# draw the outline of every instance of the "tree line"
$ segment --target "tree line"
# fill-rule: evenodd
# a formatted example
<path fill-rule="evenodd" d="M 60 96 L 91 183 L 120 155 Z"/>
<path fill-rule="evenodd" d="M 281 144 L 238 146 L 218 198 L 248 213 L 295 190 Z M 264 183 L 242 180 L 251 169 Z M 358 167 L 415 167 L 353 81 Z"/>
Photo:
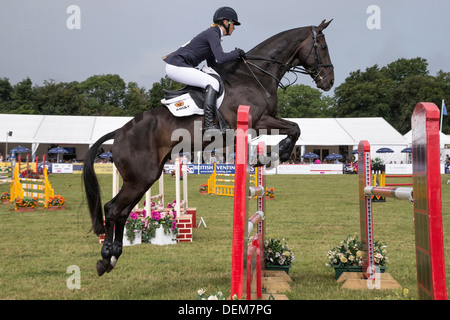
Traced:
<path fill-rule="evenodd" d="M 375 65 L 363 71 L 359 70 L 350 73 L 343 83 L 336 87 L 333 96 L 327 96 L 317 89 L 304 85 L 293 85 L 284 90 L 278 89 L 279 117 L 292 118 L 375 117 L 382 117 L 403 135 L 411 129 L 410 119 L 416 103 L 423 101 L 434 102 L 440 109 L 442 98 L 450 103 L 450 74 L 441 70 L 434 76 L 429 74 L 427 60 L 422 58 L 407 59 L 401 58 L 383 67 Z M 158 107 L 164 95 L 163 89 L 175 90 L 183 86 L 165 77 L 158 81 L 148 90 L 134 82 L 127 83 L 117 74 L 95 75 L 81 82 L 66 82 L 44 81 L 43 85 L 34 85 L 29 77 L 13 86 L 7 78 L 0 78 L 0 113 L 21 114 L 69 115 L 102 116 L 134 116 L 143 111 Z M 450 120 L 444 115 L 443 132 L 450 132 Z"/>

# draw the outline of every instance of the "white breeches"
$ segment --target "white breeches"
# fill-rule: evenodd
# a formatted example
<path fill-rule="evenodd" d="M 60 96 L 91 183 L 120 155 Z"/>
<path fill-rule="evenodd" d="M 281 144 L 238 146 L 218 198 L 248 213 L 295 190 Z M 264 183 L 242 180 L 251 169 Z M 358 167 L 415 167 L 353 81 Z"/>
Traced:
<path fill-rule="evenodd" d="M 219 82 L 213 77 L 195 68 L 191 67 L 180 67 L 172 65 L 166 63 L 166 73 L 169 78 L 177 82 L 205 89 L 207 85 L 211 85 L 215 91 L 219 92 L 220 86 Z"/>

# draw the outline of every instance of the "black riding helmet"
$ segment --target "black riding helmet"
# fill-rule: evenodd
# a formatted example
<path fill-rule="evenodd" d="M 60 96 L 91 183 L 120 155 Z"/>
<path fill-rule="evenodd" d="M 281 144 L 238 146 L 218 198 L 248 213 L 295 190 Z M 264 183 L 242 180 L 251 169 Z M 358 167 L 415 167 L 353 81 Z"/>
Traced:
<path fill-rule="evenodd" d="M 234 21 L 234 25 L 237 26 L 241 24 L 238 20 L 238 17 L 236 11 L 230 7 L 222 7 L 218 9 L 217 9 L 215 13 L 214 12 L 213 21 L 215 23 L 217 23 L 225 27 L 228 35 L 229 31 L 229 25 L 224 25 L 222 20 L 226 19 L 232 21 Z"/>

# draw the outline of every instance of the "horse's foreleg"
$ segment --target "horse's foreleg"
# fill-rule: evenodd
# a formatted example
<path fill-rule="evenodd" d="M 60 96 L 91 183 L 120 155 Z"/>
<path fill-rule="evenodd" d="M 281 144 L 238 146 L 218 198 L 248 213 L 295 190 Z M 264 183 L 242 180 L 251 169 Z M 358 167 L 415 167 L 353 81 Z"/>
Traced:
<path fill-rule="evenodd" d="M 279 148 L 278 152 L 280 161 L 283 162 L 289 160 L 294 147 L 296 142 L 300 136 L 300 128 L 296 123 L 286 120 L 272 117 L 267 115 L 263 115 L 257 122 L 253 127 L 257 130 L 265 129 L 268 130 L 273 130 L 271 131 L 265 131 L 269 134 L 273 134 L 286 135 L 288 136 L 279 143 Z M 275 129 L 279 132 L 274 132 Z"/>

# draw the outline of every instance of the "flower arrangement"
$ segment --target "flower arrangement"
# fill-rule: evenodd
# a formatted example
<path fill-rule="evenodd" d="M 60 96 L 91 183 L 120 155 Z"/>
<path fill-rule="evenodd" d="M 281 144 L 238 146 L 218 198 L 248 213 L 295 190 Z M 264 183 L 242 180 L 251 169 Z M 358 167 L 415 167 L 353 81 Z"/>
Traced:
<path fill-rule="evenodd" d="M 52 196 L 48 198 L 47 203 L 48 206 L 59 206 L 57 207 L 65 206 L 66 204 L 66 200 L 63 196 L 59 195 L 55 195 L 57 196 Z"/>
<path fill-rule="evenodd" d="M 143 238 L 145 242 L 150 242 L 150 238 L 151 239 L 155 237 L 156 229 L 162 226 L 165 234 L 172 234 L 176 237 L 178 231 L 176 221 L 176 213 L 173 209 L 169 211 L 161 211 L 153 210 L 150 215 L 145 218 L 145 222 L 143 234 Z"/>
<path fill-rule="evenodd" d="M 285 239 L 278 239 L 274 237 L 276 236 L 272 236 L 264 241 L 264 254 L 266 258 L 266 263 L 268 264 L 284 266 L 290 266 L 295 259 L 293 251 L 289 247 Z"/>
<path fill-rule="evenodd" d="M 198 191 L 203 192 L 208 191 L 208 185 L 209 184 L 205 183 L 200 185 L 200 190 Z"/>
<path fill-rule="evenodd" d="M 125 224 L 126 231 L 126 235 L 131 244 L 132 243 L 133 243 L 136 237 L 136 233 L 141 232 L 142 232 L 143 227 L 144 223 L 136 212 L 132 212 L 128 218 Z"/>
<path fill-rule="evenodd" d="M 353 236 L 349 236 L 345 239 L 337 246 L 330 250 L 327 255 L 328 259 L 328 263 L 326 263 L 326 266 L 333 267 L 337 266 L 341 267 L 348 266 L 362 266 L 362 262 L 364 254 L 362 250 L 361 241 L 359 241 L 357 235 Z M 374 241 L 374 261 L 376 266 L 386 266 L 388 260 L 386 248 L 386 244 L 384 242 Z"/>
<path fill-rule="evenodd" d="M 206 298 L 205 292 L 206 294 L 206 290 L 202 289 L 198 289 L 200 290 L 197 290 L 197 296 L 199 300 L 226 300 L 226 299 L 221 291 L 215 291 L 217 292 L 213 295 L 208 295 Z"/>
<path fill-rule="evenodd" d="M 20 173 L 20 177 L 25 178 L 25 177 L 30 178 L 39 179 L 40 177 L 40 175 L 36 172 L 30 169 L 25 169 Z"/>
<path fill-rule="evenodd" d="M 383 160 L 378 157 L 375 157 L 377 158 L 371 160 L 371 167 L 373 171 L 385 171 L 385 165 L 383 161 Z"/>
<path fill-rule="evenodd" d="M 10 194 L 6 191 L 2 193 L 1 198 L 2 201 L 6 201 L 10 200 Z"/>
<path fill-rule="evenodd" d="M 38 201 L 36 197 L 33 198 L 29 197 L 25 197 L 23 198 L 17 197 L 14 201 L 15 208 L 36 208 L 38 205 Z"/>
<path fill-rule="evenodd" d="M 270 198 L 274 198 L 275 196 L 274 192 L 274 188 L 266 188 L 265 192 L 265 196 L 269 197 Z"/>
<path fill-rule="evenodd" d="M 172 178 L 175 179 L 176 177 L 176 173 L 174 169 L 173 171 L 171 171 Z M 180 180 L 183 180 L 183 174 L 180 173 Z"/>
<path fill-rule="evenodd" d="M 167 208 L 174 209 L 176 206 L 176 201 L 175 199 L 172 203 L 168 203 L 167 206 Z"/>

